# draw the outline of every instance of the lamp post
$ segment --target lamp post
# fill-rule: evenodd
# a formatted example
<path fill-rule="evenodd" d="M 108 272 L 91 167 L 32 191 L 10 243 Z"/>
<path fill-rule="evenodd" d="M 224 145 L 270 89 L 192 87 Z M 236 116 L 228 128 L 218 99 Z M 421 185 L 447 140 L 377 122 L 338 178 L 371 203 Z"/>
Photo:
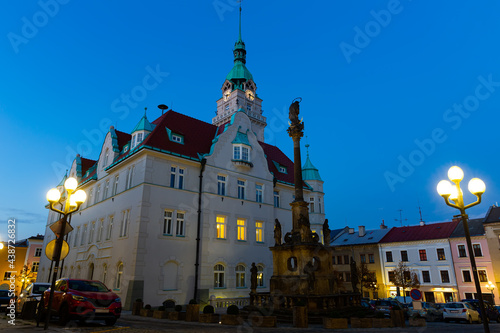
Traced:
<path fill-rule="evenodd" d="M 67 198 L 61 198 L 61 194 L 59 190 L 55 188 L 49 190 L 46 197 L 50 204 L 49 209 L 62 215 L 62 219 L 56 223 L 61 223 L 56 230 L 56 239 L 52 259 L 54 263 L 54 267 L 48 304 L 48 312 L 46 316 L 44 329 L 46 330 L 50 319 L 52 303 L 59 264 L 62 249 L 64 241 L 63 239 L 67 231 L 65 232 L 68 216 L 79 209 L 81 205 L 86 199 L 86 193 L 82 190 L 75 191 L 78 185 L 77 179 L 71 177 L 66 180 L 64 184 L 67 194 Z M 56 209 L 55 204 L 60 204 L 63 210 Z"/>
<path fill-rule="evenodd" d="M 495 304 L 494 297 L 494 293 L 495 285 L 490 281 L 488 281 L 488 284 L 486 286 L 487 289 L 491 291 L 492 298 L 493 304 L 493 305 Z"/>
<path fill-rule="evenodd" d="M 481 201 L 481 197 L 485 190 L 485 184 L 480 178 L 474 178 L 469 181 L 468 188 L 470 192 L 476 196 L 477 200 L 471 204 L 465 205 L 463 199 L 463 193 L 460 187 L 460 183 L 463 179 L 464 175 L 463 170 L 457 166 L 452 166 L 448 172 L 448 177 L 453 184 L 446 180 L 440 181 L 437 186 L 437 190 L 440 196 L 444 198 L 446 204 L 451 207 L 459 209 L 464 229 L 474 280 L 479 302 L 481 315 L 483 320 L 484 330 L 486 333 L 490 333 L 485 310 L 482 293 L 472 246 L 468 224 L 468 216 L 466 213 L 466 209 L 478 205 Z"/>

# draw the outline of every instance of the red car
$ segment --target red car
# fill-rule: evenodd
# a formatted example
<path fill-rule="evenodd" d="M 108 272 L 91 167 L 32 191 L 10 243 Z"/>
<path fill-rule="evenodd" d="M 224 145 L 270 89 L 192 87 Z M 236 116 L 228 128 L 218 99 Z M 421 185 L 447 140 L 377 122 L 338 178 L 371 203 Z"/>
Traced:
<path fill-rule="evenodd" d="M 120 298 L 114 293 L 109 290 L 104 284 L 99 281 L 76 279 L 61 279 L 56 281 L 51 309 L 53 314 L 58 315 L 60 324 L 66 324 L 69 320 L 76 319 L 82 321 L 89 319 L 96 320 L 105 320 L 106 325 L 114 325 L 120 316 L 122 308 Z M 44 292 L 43 304 L 46 311 L 48 308 L 48 303 L 50 292 L 50 288 Z"/>

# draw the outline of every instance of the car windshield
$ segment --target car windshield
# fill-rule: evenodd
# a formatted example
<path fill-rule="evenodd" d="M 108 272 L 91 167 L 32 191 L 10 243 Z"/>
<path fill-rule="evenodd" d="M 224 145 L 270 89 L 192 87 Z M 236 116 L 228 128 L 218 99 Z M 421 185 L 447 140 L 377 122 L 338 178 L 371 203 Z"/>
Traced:
<path fill-rule="evenodd" d="M 32 294 L 41 294 L 46 290 L 50 287 L 49 286 L 43 285 L 34 285 Z"/>
<path fill-rule="evenodd" d="M 448 303 L 447 305 L 446 303 L 446 308 L 464 308 L 464 304 L 460 303 Z"/>
<path fill-rule="evenodd" d="M 72 289 L 77 291 L 98 292 L 106 292 L 110 291 L 100 282 L 94 281 L 71 280 L 70 280 L 69 283 L 69 289 Z"/>
<path fill-rule="evenodd" d="M 7 290 L 0 290 L 0 297 L 9 297 L 8 295 L 9 291 Z"/>

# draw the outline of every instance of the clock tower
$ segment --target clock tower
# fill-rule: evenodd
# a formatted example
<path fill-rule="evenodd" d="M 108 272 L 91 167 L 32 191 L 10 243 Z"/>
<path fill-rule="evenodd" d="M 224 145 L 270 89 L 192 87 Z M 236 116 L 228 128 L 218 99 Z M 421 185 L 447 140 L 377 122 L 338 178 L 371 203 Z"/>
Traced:
<path fill-rule="evenodd" d="M 235 44 L 233 52 L 234 58 L 234 66 L 227 76 L 225 81 L 221 89 L 223 96 L 217 102 L 217 108 L 216 115 L 212 120 L 212 124 L 218 126 L 222 125 L 230 121 L 233 114 L 239 111 L 243 111 L 250 118 L 252 125 L 252 129 L 259 141 L 264 141 L 264 129 L 267 125 L 266 121 L 266 117 L 262 116 L 262 100 L 256 94 L 256 86 L 253 80 L 253 76 L 246 67 L 246 55 L 245 44 L 241 37 L 241 8 L 240 6 L 239 21 L 239 37 Z"/>

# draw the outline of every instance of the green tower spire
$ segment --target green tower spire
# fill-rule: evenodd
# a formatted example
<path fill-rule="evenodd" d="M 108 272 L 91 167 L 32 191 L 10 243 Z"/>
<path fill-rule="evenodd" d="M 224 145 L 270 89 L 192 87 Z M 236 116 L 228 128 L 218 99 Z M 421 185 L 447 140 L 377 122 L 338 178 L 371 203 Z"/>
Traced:
<path fill-rule="evenodd" d="M 242 39 L 241 34 L 241 21 L 242 13 L 241 4 L 240 2 L 239 21 L 239 32 L 238 39 L 235 43 L 233 51 L 234 59 L 234 65 L 231 71 L 226 77 L 226 79 L 234 83 L 234 89 L 243 89 L 243 84 L 249 80 L 253 80 L 253 76 L 245 66 L 246 62 L 246 53 L 245 44 Z"/>

